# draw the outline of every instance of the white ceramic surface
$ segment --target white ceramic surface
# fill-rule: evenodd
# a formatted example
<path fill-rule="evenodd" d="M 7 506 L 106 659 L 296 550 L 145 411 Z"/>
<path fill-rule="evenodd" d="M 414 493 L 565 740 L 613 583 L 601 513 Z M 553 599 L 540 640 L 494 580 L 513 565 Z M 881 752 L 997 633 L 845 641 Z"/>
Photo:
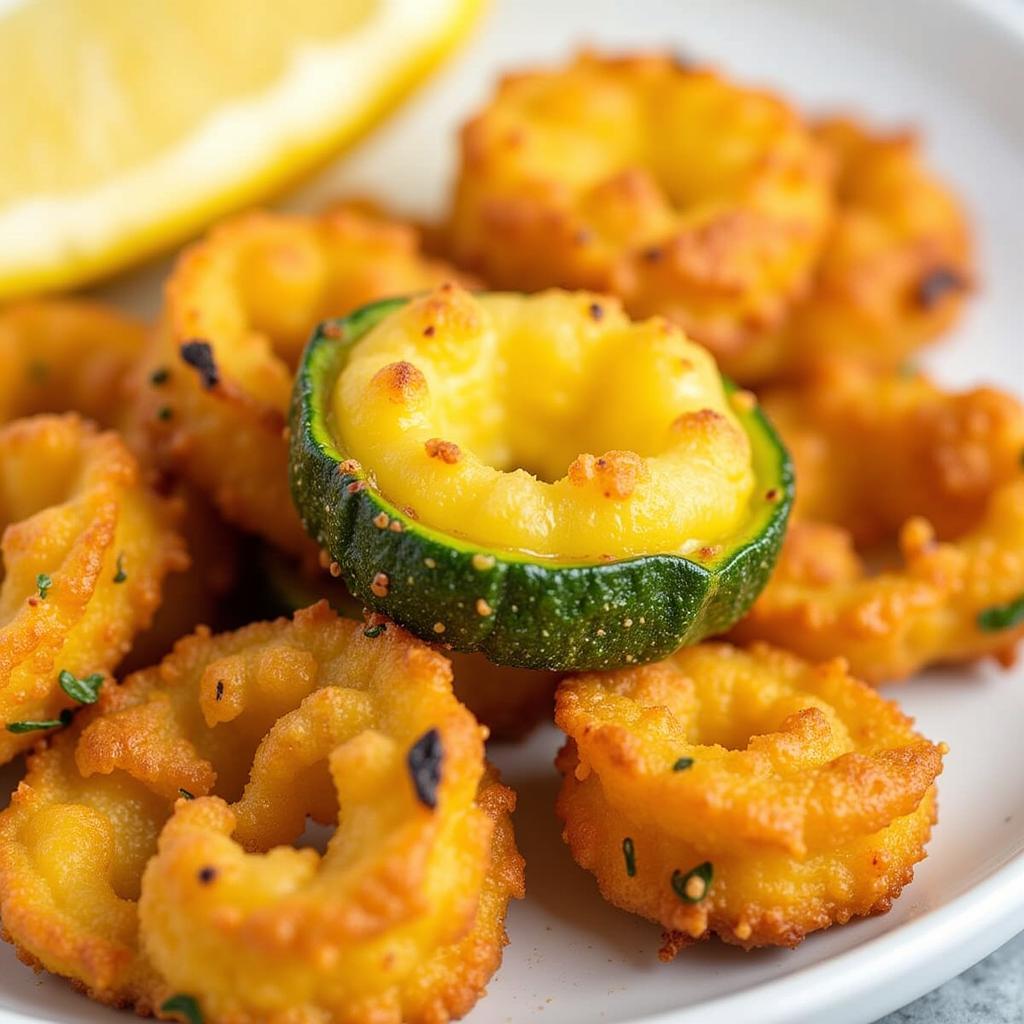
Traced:
<path fill-rule="evenodd" d="M 864 1024 L 929 990 L 981 958 L 1024 926 L 1024 672 L 983 667 L 930 674 L 894 691 L 930 737 L 948 740 L 951 750 L 940 786 L 940 823 L 927 860 L 890 915 L 814 936 L 796 951 L 743 952 L 711 943 L 685 953 L 668 967 L 657 962 L 658 929 L 602 903 L 591 878 L 574 866 L 560 840 L 552 806 L 557 783 L 550 763 L 559 738 L 549 729 L 522 747 L 496 750 L 496 758 L 521 796 L 517 830 L 528 865 L 529 897 L 511 911 L 505 964 L 469 1020 L 473 1024 L 537 1021 L 547 1024 L 686 1024 L 723 1018 L 734 1022 Z M 925 361 L 952 385 L 988 380 L 1024 393 L 1021 303 L 1024 298 L 1024 5 L 1013 0 L 585 0 L 498 0 L 474 42 L 432 85 L 356 152 L 288 201 L 303 208 L 344 193 L 368 193 L 405 212 L 434 217 L 443 208 L 454 161 L 454 128 L 485 94 L 499 69 L 564 55 L 577 43 L 666 47 L 719 63 L 737 76 L 782 88 L 815 109 L 853 108 L 884 124 L 918 123 L 927 137 L 931 159 L 965 194 L 977 222 L 983 286 L 962 327 Z M 58 980 L 35 976 L 0 948 L 0 1024 L 44 1020 L 114 1024 L 114 1012 L 87 1002 Z M 104 289 L 106 296 L 151 313 L 165 264 L 157 263 Z"/>

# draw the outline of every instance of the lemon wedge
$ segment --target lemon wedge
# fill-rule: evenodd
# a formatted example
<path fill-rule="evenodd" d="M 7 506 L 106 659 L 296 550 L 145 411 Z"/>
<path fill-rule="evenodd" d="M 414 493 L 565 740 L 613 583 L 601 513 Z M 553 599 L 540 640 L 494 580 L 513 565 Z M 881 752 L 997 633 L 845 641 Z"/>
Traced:
<path fill-rule="evenodd" d="M 263 198 L 355 139 L 413 87 L 470 28 L 482 0 L 148 0 L 144 3 L 104 0 L 0 0 L 0 298 L 83 284 L 188 236 L 216 215 Z"/>

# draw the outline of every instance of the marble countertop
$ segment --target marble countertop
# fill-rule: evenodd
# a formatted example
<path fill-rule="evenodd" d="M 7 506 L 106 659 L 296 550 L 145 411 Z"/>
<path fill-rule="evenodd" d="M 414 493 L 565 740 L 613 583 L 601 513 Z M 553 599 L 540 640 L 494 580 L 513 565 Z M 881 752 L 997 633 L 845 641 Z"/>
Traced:
<path fill-rule="evenodd" d="M 878 1024 L 1024 1024 L 1024 934 L 1017 937 L 963 974 L 904 1008 L 882 1019 Z"/>

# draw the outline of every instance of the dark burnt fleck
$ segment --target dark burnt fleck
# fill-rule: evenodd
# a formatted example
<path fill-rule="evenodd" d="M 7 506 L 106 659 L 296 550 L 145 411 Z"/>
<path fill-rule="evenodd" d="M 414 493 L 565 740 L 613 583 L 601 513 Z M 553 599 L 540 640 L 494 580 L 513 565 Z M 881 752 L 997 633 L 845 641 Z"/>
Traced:
<path fill-rule="evenodd" d="M 183 343 L 180 347 L 180 354 L 184 362 L 195 369 L 198 373 L 203 386 L 208 390 L 213 388 L 219 383 L 219 373 L 214 358 L 212 347 L 208 342 L 196 339 Z"/>
<path fill-rule="evenodd" d="M 443 748 L 439 731 L 435 728 L 428 731 L 413 745 L 408 754 L 407 761 L 412 781 L 418 798 L 423 805 L 431 809 L 437 807 L 437 792 L 441 779 L 443 755 Z"/>
<path fill-rule="evenodd" d="M 660 261 L 663 256 L 663 250 L 656 246 L 646 248 L 642 252 L 642 258 L 649 263 L 655 263 Z"/>
<path fill-rule="evenodd" d="M 164 367 L 160 367 L 152 371 L 149 378 L 152 385 L 157 386 L 161 386 L 167 382 L 170 376 L 170 372 L 168 368 Z"/>
<path fill-rule="evenodd" d="M 211 884 L 217 878 L 217 869 L 211 866 L 203 866 L 197 873 L 197 878 L 200 884 L 207 885 Z"/>
<path fill-rule="evenodd" d="M 937 267 L 927 272 L 919 281 L 916 296 L 919 305 L 926 310 L 932 309 L 951 292 L 959 292 L 966 288 L 967 283 L 962 274 L 954 269 L 947 267 Z"/>
<path fill-rule="evenodd" d="M 592 319 L 596 321 L 600 321 L 604 314 L 604 309 L 598 302 L 592 302 L 589 307 L 589 313 Z"/>
<path fill-rule="evenodd" d="M 157 418 L 162 421 L 167 421 L 171 419 L 173 415 L 173 410 L 168 406 L 161 406 L 157 412 Z"/>
<path fill-rule="evenodd" d="M 222 698 L 224 693 L 224 684 L 223 680 L 217 680 L 215 688 L 215 700 L 219 702 Z"/>
<path fill-rule="evenodd" d="M 436 329 L 434 325 L 427 325 L 423 330 L 423 336 L 430 337 L 434 336 Z"/>

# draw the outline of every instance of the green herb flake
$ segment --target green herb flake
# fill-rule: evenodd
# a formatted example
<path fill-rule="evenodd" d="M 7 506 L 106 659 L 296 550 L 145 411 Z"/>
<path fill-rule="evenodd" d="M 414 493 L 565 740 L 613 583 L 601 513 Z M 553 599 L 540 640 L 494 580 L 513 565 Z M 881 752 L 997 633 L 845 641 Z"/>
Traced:
<path fill-rule="evenodd" d="M 628 877 L 635 877 L 636 870 L 635 847 L 632 838 L 628 837 L 623 839 L 622 847 L 626 871 Z"/>
<path fill-rule="evenodd" d="M 179 1019 L 189 1024 L 203 1024 L 203 1017 L 196 999 L 192 996 L 179 993 L 168 998 L 160 1007 L 160 1013 L 177 1015 Z"/>
<path fill-rule="evenodd" d="M 378 637 L 384 633 L 386 629 L 386 624 L 380 623 L 375 625 L 367 627 L 363 632 L 363 635 L 368 638 L 373 639 Z"/>
<path fill-rule="evenodd" d="M 6 727 L 7 731 L 17 734 L 54 729 L 68 724 L 72 718 L 70 710 L 65 709 L 57 719 L 43 720 L 29 720 L 7 723 Z"/>
<path fill-rule="evenodd" d="M 38 595 L 41 600 L 45 600 L 48 592 L 52 586 L 52 579 L 47 573 L 39 573 L 36 577 L 36 586 L 38 591 Z"/>
<path fill-rule="evenodd" d="M 981 611 L 977 617 L 977 624 L 980 629 L 986 632 L 995 632 L 1014 628 L 1024 622 L 1024 593 L 1015 599 L 1004 604 L 991 606 Z"/>
<path fill-rule="evenodd" d="M 158 387 L 163 385 L 168 381 L 170 374 L 168 367 L 159 367 L 150 374 L 149 380 L 152 385 Z"/>
<path fill-rule="evenodd" d="M 128 578 L 124 568 L 124 557 L 123 553 L 119 553 L 116 560 L 116 571 L 112 581 L 116 584 L 120 584 L 126 581 Z"/>
<path fill-rule="evenodd" d="M 97 701 L 99 692 L 105 677 L 100 673 L 94 673 L 81 679 L 79 679 L 67 670 L 62 670 L 59 674 L 58 679 L 61 689 L 74 700 L 82 704 L 92 704 Z"/>
<path fill-rule="evenodd" d="M 673 874 L 670 882 L 673 889 L 680 899 L 687 903 L 697 903 L 705 898 L 710 888 L 713 876 L 713 865 L 709 862 L 704 862 L 685 874 L 677 869 Z"/>
<path fill-rule="evenodd" d="M 695 759 L 687 757 L 679 757 L 674 763 L 672 767 L 672 772 L 679 772 L 684 771 L 692 767 Z"/>
<path fill-rule="evenodd" d="M 179 787 L 178 792 L 181 797 L 187 800 L 191 800 L 195 799 L 195 795 L 188 790 L 184 788 Z"/>

